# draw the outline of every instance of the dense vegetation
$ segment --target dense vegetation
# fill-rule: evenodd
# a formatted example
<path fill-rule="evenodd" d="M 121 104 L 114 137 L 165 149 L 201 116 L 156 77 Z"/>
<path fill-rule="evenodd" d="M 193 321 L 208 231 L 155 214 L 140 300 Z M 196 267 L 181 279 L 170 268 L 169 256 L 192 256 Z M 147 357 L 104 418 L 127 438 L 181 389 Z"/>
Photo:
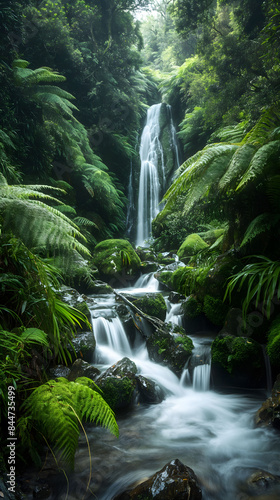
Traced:
<path fill-rule="evenodd" d="M 0 114 L 0 298 L 0 369 L 1 419 L 7 420 L 7 386 L 12 385 L 18 389 L 18 405 L 25 400 L 31 389 L 45 387 L 32 393 L 33 399 L 60 397 L 65 389 L 57 385 L 50 395 L 49 387 L 39 385 L 47 380 L 45 370 L 56 361 L 69 362 L 68 345 L 81 321 L 86 321 L 81 313 L 62 302 L 59 292 L 62 283 L 75 284 L 78 279 L 89 285 L 94 278 L 95 264 L 92 250 L 104 240 L 124 238 L 126 233 L 127 188 L 130 169 L 138 163 L 136 145 L 147 107 L 161 99 L 172 106 L 181 146 L 183 162 L 164 198 L 167 203 L 153 223 L 156 251 L 178 250 L 190 265 L 172 277 L 173 287 L 186 294 L 201 294 L 200 301 L 204 301 L 202 281 L 216 265 L 221 255 L 231 256 L 234 262 L 250 257 L 248 267 L 228 265 L 219 292 L 211 291 L 212 299 L 222 301 L 226 288 L 226 279 L 234 268 L 239 271 L 228 285 L 227 294 L 238 307 L 242 304 L 235 291 L 242 288 L 245 316 L 253 302 L 269 320 L 275 314 L 270 305 L 273 298 L 279 299 L 279 273 L 280 113 L 279 102 L 280 80 L 280 4 L 278 0 L 206 0 L 199 2 L 192 0 L 56 0 L 10 0 L 0 4 Z M 78 427 L 65 401 L 69 425 L 75 425 L 74 443 L 64 452 L 72 464 Z M 30 435 L 31 403 L 26 403 L 22 410 L 21 429 Z M 94 393 L 100 403 L 100 397 L 94 388 L 72 384 L 67 390 L 78 399 L 81 391 Z M 198 252 L 185 253 L 189 242 L 199 238 L 204 242 Z M 114 421 L 109 412 L 101 422 L 117 433 Z M 270 338 L 269 347 L 276 371 L 278 367 L 272 346 L 277 334 Z M 146 7 L 151 11 L 138 21 L 135 14 Z M 80 412 L 78 402 L 74 412 Z"/>

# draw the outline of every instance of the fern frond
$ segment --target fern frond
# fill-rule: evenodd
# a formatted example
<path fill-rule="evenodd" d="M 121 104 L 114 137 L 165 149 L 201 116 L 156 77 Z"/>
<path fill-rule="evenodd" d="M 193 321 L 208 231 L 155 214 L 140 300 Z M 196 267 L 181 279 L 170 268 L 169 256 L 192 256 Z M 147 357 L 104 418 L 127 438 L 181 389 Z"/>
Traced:
<path fill-rule="evenodd" d="M 222 189 L 229 187 L 235 186 L 239 182 L 241 177 L 247 168 L 256 150 L 256 149 L 253 145 L 245 144 L 236 150 L 232 157 L 231 161 L 227 170 L 220 180 L 219 184 L 219 188 Z"/>
<path fill-rule="evenodd" d="M 204 148 L 200 154 L 193 155 L 193 163 L 189 158 L 186 168 L 174 182 L 165 195 L 163 199 L 167 202 L 167 206 L 175 202 L 178 195 L 182 194 L 184 191 L 186 194 L 186 200 L 184 210 L 185 215 L 190 210 L 195 203 L 208 194 L 211 186 L 221 178 L 228 166 L 230 159 L 238 147 L 237 145 L 214 144 Z"/>
<path fill-rule="evenodd" d="M 79 420 L 85 419 L 90 422 L 94 422 L 107 428 L 116 436 L 118 436 L 118 427 L 112 410 L 99 393 L 92 389 L 85 381 L 77 382 L 70 382 L 66 379 L 61 378 L 47 382 L 36 389 L 25 402 L 24 407 L 26 415 L 31 416 L 36 429 L 43 434 L 51 442 L 55 444 L 56 449 L 61 452 L 61 458 L 67 462 L 73 469 L 74 465 L 74 456 L 78 444 L 79 430 Z"/>
<path fill-rule="evenodd" d="M 280 112 L 278 108 L 274 106 L 273 108 L 269 108 L 264 112 L 256 124 L 248 133 L 243 139 L 243 143 L 249 143 L 255 145 L 259 147 L 271 140 L 274 132 L 275 128 L 279 126 L 280 118 Z"/>
<path fill-rule="evenodd" d="M 277 225 L 280 219 L 280 214 L 263 213 L 255 218 L 249 225 L 246 231 L 242 241 L 240 247 L 242 247 L 252 240 L 261 233 L 269 231 L 273 226 Z"/>
<path fill-rule="evenodd" d="M 280 148 L 280 140 L 272 141 L 259 148 L 253 157 L 246 172 L 245 173 L 237 187 L 237 190 L 245 186 L 248 182 L 252 180 L 256 180 L 262 176 L 266 173 L 269 173 L 271 167 L 272 170 L 275 165 L 275 161 L 279 162 Z"/>

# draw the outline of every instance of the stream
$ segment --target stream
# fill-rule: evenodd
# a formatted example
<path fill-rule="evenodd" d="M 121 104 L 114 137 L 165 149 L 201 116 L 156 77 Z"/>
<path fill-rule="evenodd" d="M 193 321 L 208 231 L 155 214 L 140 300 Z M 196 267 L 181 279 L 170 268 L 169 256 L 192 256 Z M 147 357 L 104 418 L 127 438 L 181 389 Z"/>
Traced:
<path fill-rule="evenodd" d="M 88 426 L 87 433 L 92 451 L 92 477 L 90 490 L 84 498 L 96 498 L 100 500 L 112 500 L 115 495 L 123 491 L 139 480 L 144 480 L 160 469 L 169 461 L 176 458 L 193 469 L 200 481 L 204 500 L 231 500 L 260 497 L 243 497 L 244 481 L 255 469 L 262 469 L 279 475 L 279 436 L 274 430 L 254 427 L 254 415 L 267 395 L 264 390 L 242 393 L 222 393 L 211 389 L 210 349 L 213 337 L 199 334 L 191 336 L 195 347 L 192 356 L 198 360 L 191 376 L 187 366 L 180 379 L 166 367 L 152 362 L 149 358 L 145 344 L 140 335 L 135 338 L 133 345 L 129 342 L 116 310 L 116 304 L 114 295 L 94 296 L 95 304 L 91 309 L 93 327 L 97 342 L 94 365 L 103 371 L 126 355 L 135 362 L 139 373 L 159 384 L 164 389 L 165 399 L 161 404 L 152 405 L 134 404 L 133 408 L 116 416 L 121 436 L 117 439 L 104 429 Z M 70 481 L 70 499 L 83 498 L 89 473 L 89 460 L 86 441 L 82 435 L 76 457 L 76 470 Z M 133 288 L 133 294 L 156 293 L 157 284 L 153 277 L 142 277 L 143 287 Z M 166 297 L 168 305 L 167 320 L 180 324 L 180 304 L 170 304 Z M 276 490 L 274 495 L 260 498 L 280 499 L 280 491 Z M 129 293 L 129 289 L 121 291 Z"/>

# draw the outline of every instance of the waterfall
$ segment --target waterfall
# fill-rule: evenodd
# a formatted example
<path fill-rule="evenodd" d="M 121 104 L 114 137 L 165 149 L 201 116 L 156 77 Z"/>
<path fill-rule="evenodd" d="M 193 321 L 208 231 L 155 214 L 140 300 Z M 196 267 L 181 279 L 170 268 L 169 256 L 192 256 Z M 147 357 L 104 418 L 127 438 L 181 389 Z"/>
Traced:
<path fill-rule="evenodd" d="M 132 161 L 131 163 L 130 172 L 128 188 L 128 206 L 126 224 L 128 237 L 131 233 L 133 224 L 133 214 L 135 209 L 134 202 L 133 181 L 133 176 Z"/>
<path fill-rule="evenodd" d="M 172 114 L 172 110 L 171 105 L 167 105 L 167 107 L 170 119 L 171 140 L 171 147 L 173 147 L 175 152 L 175 156 L 176 162 L 175 167 L 176 169 L 179 168 L 180 164 L 179 153 L 178 143 L 176 135 L 176 131 L 173 120 Z"/>
<path fill-rule="evenodd" d="M 161 169 L 161 175 L 165 181 L 164 173 L 163 150 L 159 139 L 160 131 L 159 118 L 160 114 L 161 104 L 157 104 L 148 109 L 147 120 L 141 137 L 140 150 L 140 156 L 141 164 L 139 188 L 138 204 L 137 236 L 136 241 L 136 246 L 146 246 L 146 241 L 151 235 L 151 229 L 152 221 L 159 212 L 160 190 L 160 184 L 159 169 Z"/>

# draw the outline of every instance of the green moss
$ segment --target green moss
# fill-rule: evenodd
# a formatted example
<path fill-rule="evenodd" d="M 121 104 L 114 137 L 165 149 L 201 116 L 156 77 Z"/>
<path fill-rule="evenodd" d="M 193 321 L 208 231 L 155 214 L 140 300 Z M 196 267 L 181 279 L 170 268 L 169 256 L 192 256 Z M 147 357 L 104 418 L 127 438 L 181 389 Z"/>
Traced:
<path fill-rule="evenodd" d="M 120 379 L 113 377 L 108 377 L 101 385 L 102 395 L 104 399 L 114 411 L 118 409 L 123 408 L 129 405 L 132 400 L 133 395 L 135 387 L 135 382 L 128 377 L 124 377 Z"/>
<path fill-rule="evenodd" d="M 111 240 L 105 240 L 95 246 L 93 257 L 94 262 L 100 272 L 105 275 L 112 276 L 125 270 L 127 274 L 131 274 L 137 270 L 140 269 L 141 263 L 140 259 L 129 242 L 121 239 L 113 239 Z"/>
<path fill-rule="evenodd" d="M 185 351 L 187 351 L 191 356 L 194 346 L 192 340 L 192 339 L 187 336 L 179 336 L 175 338 L 175 342 L 182 345 Z"/>
<path fill-rule="evenodd" d="M 207 295 L 204 298 L 203 311 L 208 319 L 215 325 L 219 326 L 223 326 L 228 310 L 228 305 L 225 304 L 221 299 L 212 297 L 213 296 Z"/>
<path fill-rule="evenodd" d="M 193 288 L 194 280 L 194 268 L 185 266 L 187 267 L 180 267 L 173 273 L 171 278 L 171 282 L 173 289 L 179 293 L 185 294 L 186 295 L 190 295 Z"/>
<path fill-rule="evenodd" d="M 180 247 L 177 253 L 180 259 L 185 258 L 187 258 L 197 254 L 200 251 L 206 248 L 208 248 L 208 245 L 198 234 L 194 233 L 189 235 L 188 235 L 184 242 L 183 243 Z"/>
<path fill-rule="evenodd" d="M 154 295 L 147 295 L 144 297 L 134 302 L 136 306 L 140 309 L 145 313 L 151 316 L 154 316 L 164 321 L 164 320 L 166 316 L 167 307 L 163 296 L 161 293 L 158 293 Z"/>
<path fill-rule="evenodd" d="M 255 369 L 261 369 L 263 358 L 262 350 L 260 344 L 251 339 L 240 337 L 227 336 L 225 337 L 217 337 L 212 344 L 211 351 L 213 364 L 221 365 L 224 368 L 230 373 L 238 372 L 240 369 L 245 370 L 252 371 Z"/>
<path fill-rule="evenodd" d="M 202 304 L 198 301 L 196 297 L 192 295 L 185 301 L 182 305 L 185 317 L 189 319 L 192 319 L 198 316 L 202 311 Z"/>
<path fill-rule="evenodd" d="M 267 351 L 270 361 L 271 365 L 273 369 L 276 369 L 276 371 L 280 370 L 280 316 L 279 316 L 272 322 L 268 335 Z"/>
<path fill-rule="evenodd" d="M 157 277 L 158 281 L 159 281 L 164 284 L 168 287 L 172 288 L 172 278 L 173 272 L 171 271 L 163 271 L 159 273 L 158 273 L 156 277 Z"/>

